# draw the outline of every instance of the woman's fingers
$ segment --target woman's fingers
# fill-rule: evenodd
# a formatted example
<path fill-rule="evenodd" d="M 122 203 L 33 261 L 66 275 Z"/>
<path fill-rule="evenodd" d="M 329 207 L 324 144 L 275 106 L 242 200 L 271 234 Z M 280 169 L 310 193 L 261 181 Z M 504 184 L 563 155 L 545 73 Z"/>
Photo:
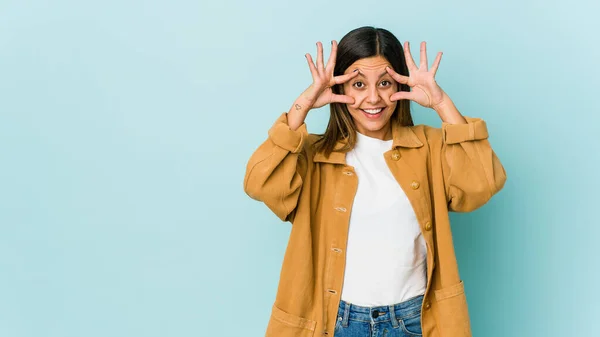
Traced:
<path fill-rule="evenodd" d="M 323 47 L 321 42 L 317 42 L 317 69 L 320 70 L 324 70 L 323 51 Z"/>
<path fill-rule="evenodd" d="M 410 52 L 410 48 L 409 43 L 408 41 L 405 41 L 404 46 L 404 50 L 406 62 L 409 69 L 409 70 L 414 71 L 418 70 L 418 69 L 414 61 Z"/>
<path fill-rule="evenodd" d="M 311 55 L 308 52 L 305 56 L 307 60 L 313 79 L 318 78 L 319 75 L 317 70 L 312 59 Z"/>
<path fill-rule="evenodd" d="M 331 102 L 342 103 L 350 104 L 354 104 L 354 98 L 350 97 L 351 96 L 336 94 L 332 94 L 331 98 Z"/>
<path fill-rule="evenodd" d="M 407 76 L 401 75 L 396 72 L 390 67 L 386 67 L 386 69 L 388 72 L 392 77 L 395 80 L 399 83 L 404 84 L 408 84 L 409 80 L 409 77 Z"/>
<path fill-rule="evenodd" d="M 442 56 L 442 52 L 438 52 L 438 53 L 434 62 L 431 69 L 429 70 L 433 73 L 434 77 L 436 73 Z"/>
<path fill-rule="evenodd" d="M 412 100 L 414 96 L 414 93 L 412 92 L 402 91 L 398 91 L 390 96 L 390 101 L 396 101 L 406 99 Z"/>
<path fill-rule="evenodd" d="M 358 71 L 354 71 L 348 74 L 336 76 L 333 78 L 336 85 L 337 84 L 342 84 L 348 81 L 359 74 Z"/>
<path fill-rule="evenodd" d="M 334 40 L 332 40 L 332 44 L 330 56 L 327 63 L 326 68 L 327 73 L 329 73 L 331 71 L 333 74 L 333 68 L 334 70 L 336 60 L 337 52 L 337 42 Z"/>
<path fill-rule="evenodd" d="M 420 45 L 420 69 L 428 70 L 428 66 L 426 48 L 426 42 L 424 41 L 422 41 Z"/>

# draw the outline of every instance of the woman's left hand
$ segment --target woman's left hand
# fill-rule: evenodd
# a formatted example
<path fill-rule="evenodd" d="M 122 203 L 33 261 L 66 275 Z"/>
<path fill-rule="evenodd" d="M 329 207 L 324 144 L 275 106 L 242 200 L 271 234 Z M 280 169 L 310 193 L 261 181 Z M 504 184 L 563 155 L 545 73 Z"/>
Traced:
<path fill-rule="evenodd" d="M 439 87 L 434 78 L 436 72 L 440 63 L 442 52 L 438 53 L 434 62 L 430 70 L 428 70 L 428 66 L 425 41 L 421 42 L 420 51 L 420 65 L 418 69 L 411 55 L 409 44 L 406 40 L 404 44 L 404 52 L 407 65 L 409 72 L 409 76 L 401 75 L 397 73 L 390 67 L 385 67 L 389 74 L 399 83 L 408 85 L 413 88 L 410 92 L 404 91 L 399 91 L 391 95 L 390 100 L 393 101 L 404 99 L 412 100 L 425 107 L 436 109 L 447 97 L 444 91 Z"/>

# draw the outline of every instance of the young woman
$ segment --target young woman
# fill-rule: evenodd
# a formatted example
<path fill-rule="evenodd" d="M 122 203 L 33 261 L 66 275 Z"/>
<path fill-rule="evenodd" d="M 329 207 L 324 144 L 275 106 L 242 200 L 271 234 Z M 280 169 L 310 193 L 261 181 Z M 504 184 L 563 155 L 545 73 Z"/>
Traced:
<path fill-rule="evenodd" d="M 266 337 L 306 337 L 321 336 L 350 337 L 443 336 L 472 336 L 463 282 L 460 278 L 453 246 L 448 211 L 467 212 L 480 207 L 502 188 L 506 179 L 506 172 L 489 144 L 486 123 L 480 118 L 463 116 L 434 79 L 443 54 L 439 53 L 429 70 L 425 42 L 421 43 L 419 67 L 414 63 L 407 41 L 403 46 L 393 34 L 382 28 L 362 27 L 349 32 L 337 43 L 332 41 L 331 54 L 325 66 L 322 45 L 318 41 L 316 63 L 306 54 L 313 82 L 295 101 L 289 111 L 281 114 L 270 129 L 267 138 L 250 157 L 244 179 L 244 190 L 252 198 L 264 202 L 281 220 L 293 223 L 281 270 L 279 285 L 266 331 Z M 330 104 L 330 119 L 324 134 L 308 134 L 304 121 L 309 110 Z M 412 124 L 410 101 L 433 109 L 443 122 L 441 128 Z"/>

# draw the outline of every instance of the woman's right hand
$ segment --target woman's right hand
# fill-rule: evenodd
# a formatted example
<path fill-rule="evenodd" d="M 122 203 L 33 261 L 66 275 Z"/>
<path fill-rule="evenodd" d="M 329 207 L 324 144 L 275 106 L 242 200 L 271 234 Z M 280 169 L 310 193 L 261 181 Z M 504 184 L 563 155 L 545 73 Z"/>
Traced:
<path fill-rule="evenodd" d="M 353 104 L 354 100 L 352 97 L 333 93 L 332 86 L 336 84 L 342 84 L 359 74 L 356 71 L 349 74 L 337 76 L 333 76 L 337 52 L 337 42 L 332 39 L 332 45 L 331 54 L 325 67 L 323 63 L 323 47 L 321 42 L 317 42 L 317 61 L 315 65 L 309 52 L 306 56 L 313 79 L 313 83 L 301 94 L 309 103 L 311 108 L 319 108 L 327 104 L 336 102 L 341 103 Z"/>

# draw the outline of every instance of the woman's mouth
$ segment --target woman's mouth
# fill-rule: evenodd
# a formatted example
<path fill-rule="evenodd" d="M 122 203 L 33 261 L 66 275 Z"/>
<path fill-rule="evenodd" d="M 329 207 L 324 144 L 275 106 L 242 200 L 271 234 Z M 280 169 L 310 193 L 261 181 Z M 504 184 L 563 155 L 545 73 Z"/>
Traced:
<path fill-rule="evenodd" d="M 383 108 L 371 109 L 360 109 L 367 118 L 372 119 L 376 119 L 380 117 L 385 109 L 386 109 L 384 106 Z"/>

